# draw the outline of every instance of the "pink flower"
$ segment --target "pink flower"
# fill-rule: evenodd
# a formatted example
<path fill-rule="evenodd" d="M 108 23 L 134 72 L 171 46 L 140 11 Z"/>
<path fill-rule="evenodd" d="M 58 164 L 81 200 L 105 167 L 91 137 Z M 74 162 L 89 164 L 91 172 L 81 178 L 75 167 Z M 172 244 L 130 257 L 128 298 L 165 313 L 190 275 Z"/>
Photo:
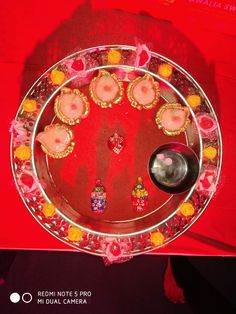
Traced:
<path fill-rule="evenodd" d="M 104 259 L 105 265 L 110 265 L 113 263 L 121 263 L 129 260 L 133 257 L 130 254 L 130 249 L 131 245 L 128 240 L 123 240 L 122 242 L 118 242 L 117 239 L 113 238 L 106 238 L 106 245 L 105 252 L 106 256 Z"/>
<path fill-rule="evenodd" d="M 217 124 L 213 117 L 212 118 L 209 114 L 201 113 L 197 115 L 197 117 L 198 125 L 200 129 L 201 135 L 204 138 L 210 138 L 212 137 L 212 133 L 217 130 Z"/>
<path fill-rule="evenodd" d="M 27 170 L 24 170 L 17 180 L 18 185 L 27 195 L 28 196 L 33 196 L 37 194 L 38 190 L 38 184 L 39 182 L 37 178 L 33 175 L 31 171 Z"/>
<path fill-rule="evenodd" d="M 208 166 L 200 176 L 198 180 L 198 182 L 196 188 L 197 191 L 206 192 L 208 193 L 215 192 L 216 188 L 215 180 L 216 178 L 216 172 L 217 170 L 215 166 Z"/>
<path fill-rule="evenodd" d="M 66 65 L 70 76 L 75 76 L 84 77 L 87 75 L 86 68 L 85 58 L 82 56 L 75 59 L 68 59 L 64 61 L 65 66 Z"/>
<path fill-rule="evenodd" d="M 146 44 L 142 44 L 138 41 L 136 41 L 136 56 L 134 65 L 135 67 L 139 67 L 141 68 L 146 67 L 149 62 L 151 58 L 151 53 L 149 49 Z"/>
<path fill-rule="evenodd" d="M 10 127 L 9 132 L 13 134 L 14 138 L 14 140 L 15 144 L 24 143 L 25 143 L 29 140 L 27 135 L 27 131 L 24 126 L 24 121 L 13 120 Z"/>

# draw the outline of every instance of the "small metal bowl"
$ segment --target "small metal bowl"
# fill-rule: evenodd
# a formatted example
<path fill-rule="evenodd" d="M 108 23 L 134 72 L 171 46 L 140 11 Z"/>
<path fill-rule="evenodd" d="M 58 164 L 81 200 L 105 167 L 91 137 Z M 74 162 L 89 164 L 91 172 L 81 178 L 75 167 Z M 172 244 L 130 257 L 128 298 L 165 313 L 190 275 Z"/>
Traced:
<path fill-rule="evenodd" d="M 153 182 L 159 189 L 171 194 L 181 193 L 190 189 L 195 183 L 198 177 L 199 173 L 199 160 L 195 152 L 189 147 L 181 143 L 174 142 L 170 142 L 161 146 L 157 148 L 151 156 L 149 162 L 148 168 L 150 177 Z"/>

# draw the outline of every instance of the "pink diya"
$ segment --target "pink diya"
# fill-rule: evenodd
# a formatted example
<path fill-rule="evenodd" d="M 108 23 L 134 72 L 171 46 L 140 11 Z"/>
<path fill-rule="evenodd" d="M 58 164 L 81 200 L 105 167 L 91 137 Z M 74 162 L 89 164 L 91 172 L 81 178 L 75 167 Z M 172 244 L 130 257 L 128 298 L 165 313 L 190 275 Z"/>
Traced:
<path fill-rule="evenodd" d="M 183 107 L 179 104 L 177 103 L 173 103 L 175 104 L 166 104 L 162 106 L 159 110 L 156 115 L 156 122 L 158 126 L 158 128 L 163 130 L 164 134 L 171 136 L 178 135 L 186 130 L 186 128 L 190 121 L 189 118 L 189 110 L 187 107 Z"/>
<path fill-rule="evenodd" d="M 54 110 L 57 117 L 63 122 L 70 125 L 74 125 L 78 123 L 83 119 L 87 117 L 89 113 L 89 103 L 87 97 L 77 89 L 72 90 L 72 89 L 65 87 L 61 89 L 61 93 L 60 95 L 56 97 L 54 105 Z"/>
<path fill-rule="evenodd" d="M 142 77 L 138 77 L 129 83 L 127 91 L 128 98 L 132 106 L 140 110 L 144 108 L 145 109 L 150 109 L 154 107 L 157 103 L 159 99 L 160 92 L 159 87 L 159 83 L 154 80 L 153 77 L 148 74 L 146 74 Z"/>
<path fill-rule="evenodd" d="M 56 124 L 52 124 L 45 127 L 43 132 L 41 132 L 36 136 L 36 140 L 40 142 L 41 143 L 41 147 L 44 152 L 51 157 L 56 158 L 63 158 L 65 157 L 72 152 L 75 144 L 72 140 L 73 140 L 73 134 L 72 130 L 68 127 L 64 125 Z"/>
<path fill-rule="evenodd" d="M 105 108 L 112 107 L 114 103 L 115 104 L 119 103 L 121 101 L 123 94 L 123 84 L 118 78 L 116 74 L 112 74 L 107 71 L 103 70 L 100 70 L 98 76 L 93 79 L 90 84 L 89 91 L 90 89 L 90 94 L 94 102 L 103 108 Z"/>

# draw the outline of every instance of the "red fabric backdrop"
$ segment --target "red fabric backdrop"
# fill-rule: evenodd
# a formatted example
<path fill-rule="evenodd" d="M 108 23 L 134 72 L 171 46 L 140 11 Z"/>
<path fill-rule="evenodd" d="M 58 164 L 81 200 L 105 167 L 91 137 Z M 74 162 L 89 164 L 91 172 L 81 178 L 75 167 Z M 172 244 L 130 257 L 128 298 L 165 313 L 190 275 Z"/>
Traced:
<path fill-rule="evenodd" d="M 234 102 L 236 86 L 236 6 L 234 1 L 220 1 L 174 0 L 146 1 L 135 6 L 128 1 L 111 2 L 105 1 L 84 1 L 72 0 L 64 4 L 54 1 L 50 2 L 43 0 L 39 3 L 30 1 L 18 2 L 9 0 L 1 3 L 0 20 L 0 33 L 1 107 L 1 176 L 0 183 L 1 207 L 0 230 L 0 248 L 67 250 L 72 249 L 53 237 L 36 222 L 24 206 L 15 188 L 11 172 L 9 158 L 9 144 L 10 136 L 8 129 L 22 98 L 31 85 L 44 70 L 63 57 L 78 49 L 104 44 L 133 44 L 135 36 L 152 45 L 152 49 L 168 57 L 182 66 L 198 81 L 212 102 L 220 121 L 223 138 L 223 165 L 219 188 L 214 198 L 198 221 L 183 235 L 165 247 L 157 251 L 158 254 L 236 255 L 236 208 L 234 195 L 236 174 L 235 166 L 236 152 L 234 142 L 236 119 Z"/>

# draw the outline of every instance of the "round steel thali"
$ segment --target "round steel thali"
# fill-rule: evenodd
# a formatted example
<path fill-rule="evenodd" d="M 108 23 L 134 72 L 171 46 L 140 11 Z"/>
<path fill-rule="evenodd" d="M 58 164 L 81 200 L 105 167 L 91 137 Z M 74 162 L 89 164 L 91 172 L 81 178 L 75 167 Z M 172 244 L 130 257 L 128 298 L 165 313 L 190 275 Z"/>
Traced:
<path fill-rule="evenodd" d="M 214 194 L 220 173 L 222 157 L 222 147 L 220 130 L 216 115 L 207 97 L 201 88 L 188 73 L 172 61 L 154 52 L 150 52 L 150 56 L 144 64 L 137 64 L 137 48 L 132 46 L 111 45 L 95 47 L 76 52 L 55 64 L 40 77 L 31 88 L 21 103 L 12 127 L 11 150 L 11 164 L 17 188 L 27 208 L 38 222 L 54 236 L 76 249 L 97 255 L 106 256 L 112 253 L 115 257 L 136 255 L 156 249 L 170 242 L 190 227 L 205 209 Z M 90 111 L 88 117 L 73 127 L 75 147 L 72 153 L 65 158 L 59 159 L 48 157 L 42 150 L 39 143 L 35 140 L 38 133 L 42 131 L 46 125 L 61 123 L 54 114 L 54 102 L 63 87 L 78 88 L 87 96 L 90 104 Z M 148 172 L 148 163 L 151 155 L 158 147 L 169 142 L 178 142 L 188 145 L 197 155 L 199 162 L 199 173 L 196 183 L 188 190 L 182 193 L 171 195 L 160 190 L 153 184 Z M 124 97 L 120 103 L 111 108 L 100 108 L 89 95 L 89 84 L 101 69 L 116 74 L 124 83 Z M 160 99 L 156 107 L 149 110 L 138 110 L 130 105 L 126 92 L 129 82 L 135 78 L 150 74 L 160 86 Z M 191 121 L 185 132 L 174 136 L 166 136 L 156 125 L 155 116 L 159 107 L 165 103 L 177 103 L 189 108 Z M 102 215 L 97 215 L 91 211 L 91 192 L 97 178 L 102 179 L 107 195 L 107 207 Z M 148 192 L 148 207 L 142 212 L 134 211 L 132 207 L 131 194 L 138 176 L 143 178 L 144 185 Z M 124 148 L 118 155 L 110 150 L 107 144 L 108 139 L 116 131 L 126 139 Z M 165 64 L 171 71 L 167 76 L 159 69 Z M 84 69 L 73 67 L 74 62 L 82 61 Z M 189 96 L 197 96 L 199 103 L 189 101 Z M 118 58 L 109 59 L 109 54 L 112 50 Z M 15 153 L 20 146 L 23 154 Z M 53 75 L 57 71 L 57 76 Z"/>

